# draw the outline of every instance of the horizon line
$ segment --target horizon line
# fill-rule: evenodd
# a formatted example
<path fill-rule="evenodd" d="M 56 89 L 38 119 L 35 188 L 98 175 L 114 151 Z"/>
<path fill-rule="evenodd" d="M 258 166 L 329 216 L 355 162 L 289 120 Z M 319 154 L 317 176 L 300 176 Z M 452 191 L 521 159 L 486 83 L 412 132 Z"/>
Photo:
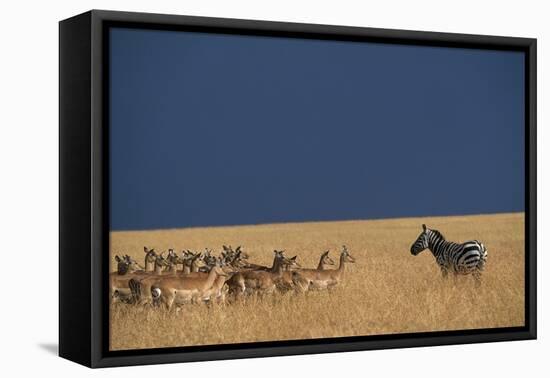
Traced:
<path fill-rule="evenodd" d="M 265 226 L 274 225 L 314 223 L 354 222 L 361 221 L 372 221 L 393 220 L 402 219 L 425 218 L 443 218 L 480 216 L 501 215 L 524 214 L 527 212 L 523 210 L 521 211 L 510 211 L 486 213 L 453 214 L 451 215 L 429 215 L 415 216 L 393 217 L 358 218 L 350 219 L 320 220 L 294 221 L 269 222 L 265 223 L 234 224 L 220 225 L 207 225 L 187 226 L 162 228 L 140 229 L 123 229 L 109 230 L 109 233 L 122 232 L 148 232 L 174 230 L 209 228 L 221 228 L 242 227 Z"/>

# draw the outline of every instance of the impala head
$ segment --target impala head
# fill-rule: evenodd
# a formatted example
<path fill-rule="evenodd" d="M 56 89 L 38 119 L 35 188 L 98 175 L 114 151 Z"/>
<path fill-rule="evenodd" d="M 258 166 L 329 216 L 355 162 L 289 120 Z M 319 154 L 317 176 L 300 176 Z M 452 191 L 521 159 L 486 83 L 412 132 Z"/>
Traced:
<path fill-rule="evenodd" d="M 156 252 L 153 250 L 155 249 L 148 249 L 148 248 L 144 246 L 145 260 L 146 263 L 154 263 L 156 258 Z"/>
<path fill-rule="evenodd" d="M 117 263 L 117 272 L 120 273 L 126 273 L 128 269 L 128 265 L 124 258 L 119 257 L 121 256 L 115 255 L 115 260 Z"/>
<path fill-rule="evenodd" d="M 168 249 L 167 259 L 169 260 L 173 259 L 176 254 L 175 254 L 173 249 L 169 248 L 171 249 Z"/>
<path fill-rule="evenodd" d="M 137 261 L 133 259 L 128 255 L 121 257 L 117 255 L 115 256 L 115 260 L 117 263 L 117 271 L 119 274 L 123 274 L 136 271 L 143 268 L 137 263 Z"/>
<path fill-rule="evenodd" d="M 244 252 L 241 247 L 242 246 L 238 246 L 235 251 L 235 254 L 240 254 L 241 258 L 244 259 L 248 259 L 249 257 L 248 253 Z"/>
<path fill-rule="evenodd" d="M 429 247 L 429 238 L 431 230 L 427 228 L 425 224 L 422 224 L 423 231 L 420 234 L 412 245 L 410 250 L 411 254 L 415 256 L 419 254 L 421 252 Z"/>
<path fill-rule="evenodd" d="M 335 265 L 335 263 L 329 256 L 329 252 L 327 249 L 321 256 L 321 260 L 323 265 Z"/>
<path fill-rule="evenodd" d="M 144 268 L 135 260 L 128 255 L 125 255 L 125 259 L 129 265 L 129 269 L 130 271 L 134 271 L 139 270 Z"/>
<path fill-rule="evenodd" d="M 173 249 L 169 249 L 168 252 L 167 259 L 169 263 L 173 265 L 182 264 L 184 263 L 184 258 L 179 256 L 178 255 Z"/>
<path fill-rule="evenodd" d="M 202 256 L 203 262 L 207 265 L 211 266 L 215 264 L 216 262 L 216 257 L 212 255 L 212 251 L 207 248 L 206 247 L 205 251 Z"/>
<path fill-rule="evenodd" d="M 229 263 L 235 259 L 237 255 L 241 254 L 241 258 L 247 258 L 248 256 L 244 257 L 245 255 L 246 254 L 242 253 L 240 245 L 236 250 L 233 250 L 232 246 L 229 246 L 223 245 L 223 250 L 221 253 L 221 257 L 228 263 Z"/>
<path fill-rule="evenodd" d="M 237 269 L 244 268 L 248 266 L 249 265 L 247 261 L 242 256 L 241 252 L 238 252 L 232 260 L 228 260 L 227 258 L 224 259 L 222 258 L 225 264 Z"/>
<path fill-rule="evenodd" d="M 200 253 L 198 253 L 192 257 L 191 262 L 191 266 L 198 268 L 202 268 L 202 267 L 215 265 L 216 261 L 215 257 L 213 261 L 213 263 L 209 258 L 210 263 L 207 263 L 206 258 L 207 256 L 204 255 Z"/>
<path fill-rule="evenodd" d="M 155 266 L 164 267 L 169 267 L 170 265 L 169 261 L 165 258 L 163 254 L 159 254 L 161 255 L 157 255 L 155 261 Z"/>
<path fill-rule="evenodd" d="M 234 252 L 231 246 L 228 246 L 224 245 L 222 246 L 223 250 L 221 253 L 222 258 L 229 260 L 233 258 L 234 254 Z"/>
<path fill-rule="evenodd" d="M 196 254 L 189 250 L 186 250 L 182 252 L 182 256 L 184 265 L 189 266 L 190 266 Z"/>
<path fill-rule="evenodd" d="M 289 270 L 300 269 L 301 267 L 301 266 L 297 261 L 297 256 L 295 256 L 291 258 L 285 258 L 285 262 L 284 263 Z"/>
<path fill-rule="evenodd" d="M 344 262 L 351 263 L 355 263 L 355 259 L 356 258 L 352 257 L 347 248 L 344 244 L 343 247 L 341 255 Z"/>
<path fill-rule="evenodd" d="M 217 263 L 222 269 L 226 274 L 227 278 L 230 274 L 231 275 L 239 270 L 239 268 L 247 266 L 243 264 L 243 266 L 238 267 L 231 262 L 229 262 L 225 261 L 222 257 L 217 258 Z"/>

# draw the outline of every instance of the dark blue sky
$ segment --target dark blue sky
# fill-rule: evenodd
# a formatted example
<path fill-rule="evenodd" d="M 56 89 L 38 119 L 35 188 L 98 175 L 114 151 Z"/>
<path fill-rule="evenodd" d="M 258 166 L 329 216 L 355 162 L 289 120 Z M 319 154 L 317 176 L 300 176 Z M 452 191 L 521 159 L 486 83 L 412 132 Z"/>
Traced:
<path fill-rule="evenodd" d="M 209 225 L 254 224 L 272 222 L 359 219 L 524 211 L 524 55 L 516 52 L 312 40 L 127 29 L 112 29 L 110 58 L 111 226 L 113 230 L 166 228 Z"/>

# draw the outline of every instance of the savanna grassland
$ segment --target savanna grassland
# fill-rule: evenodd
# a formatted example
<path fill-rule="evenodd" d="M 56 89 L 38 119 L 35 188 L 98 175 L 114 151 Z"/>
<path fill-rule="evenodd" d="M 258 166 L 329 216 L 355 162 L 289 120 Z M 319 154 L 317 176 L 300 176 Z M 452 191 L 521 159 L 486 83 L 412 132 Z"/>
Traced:
<path fill-rule="evenodd" d="M 111 233 L 111 262 L 114 269 L 114 254 L 128 254 L 143 264 L 143 246 L 153 247 L 159 252 L 171 248 L 203 251 L 206 246 L 220 252 L 222 244 L 241 245 L 250 256 L 249 261 L 271 266 L 274 249 L 284 249 L 287 256 L 298 255 L 298 262 L 304 267 L 316 267 L 320 253 L 328 249 L 335 263 L 344 243 L 357 263 L 347 264 L 343 283 L 333 291 L 319 292 L 276 294 L 260 299 L 253 297 L 227 305 L 188 305 L 177 311 L 116 303 L 111 306 L 111 331 L 110 346 L 112 350 L 314 338 L 519 326 L 524 325 L 524 213 L 509 214 L 356 221 L 298 223 L 246 226 L 201 228 Z M 488 251 L 488 260 L 480 288 L 476 288 L 472 276 L 443 279 L 431 253 L 428 249 L 417 256 L 410 255 L 410 247 L 420 232 L 422 223 L 441 231 L 449 241 L 462 241 L 477 239 L 484 243 Z"/>

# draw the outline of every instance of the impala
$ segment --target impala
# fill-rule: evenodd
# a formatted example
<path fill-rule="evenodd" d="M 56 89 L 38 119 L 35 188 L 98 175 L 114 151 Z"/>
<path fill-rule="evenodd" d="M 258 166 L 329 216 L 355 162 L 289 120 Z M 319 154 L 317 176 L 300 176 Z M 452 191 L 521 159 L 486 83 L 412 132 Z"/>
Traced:
<path fill-rule="evenodd" d="M 179 264 L 184 264 L 185 262 L 184 258 L 179 256 L 175 253 L 173 249 L 169 249 L 168 252 L 166 259 L 169 263 L 168 272 L 172 274 L 176 274 L 179 270 L 177 268 Z"/>
<path fill-rule="evenodd" d="M 215 263 L 215 258 L 212 256 L 210 256 L 210 251 L 206 250 L 205 254 L 199 253 L 194 253 L 188 250 L 183 253 L 183 261 L 184 259 L 182 274 L 188 274 L 192 272 L 198 272 L 204 267 L 207 260 L 211 264 Z"/>
<path fill-rule="evenodd" d="M 303 291 L 301 288 L 297 288 L 295 282 L 294 283 L 295 278 L 294 271 L 302 272 L 315 271 L 315 269 L 301 269 L 297 263 L 289 267 L 288 271 L 283 272 L 282 276 L 277 283 L 277 287 L 280 291 L 284 292 L 292 290 Z M 336 264 L 334 262 L 328 255 L 330 251 L 326 251 L 321 254 L 316 271 L 324 270 L 328 269 L 328 266 L 332 266 Z"/>
<path fill-rule="evenodd" d="M 328 256 L 329 252 L 328 250 L 321 254 L 317 270 L 324 270 L 328 269 L 328 266 L 334 266 L 335 264 L 333 260 Z"/>
<path fill-rule="evenodd" d="M 155 251 L 153 250 L 155 249 L 148 249 L 148 248 L 144 246 L 145 260 L 145 271 L 149 272 L 154 270 L 154 266 L 156 257 L 157 256 Z"/>
<path fill-rule="evenodd" d="M 205 251 L 202 256 L 202 259 L 207 266 L 211 266 L 216 264 L 217 260 L 217 258 L 211 254 L 212 250 L 205 248 Z M 204 266 L 200 268 L 199 267 L 199 271 L 206 272 L 210 271 Z"/>
<path fill-rule="evenodd" d="M 133 273 L 139 271 L 141 268 L 137 262 L 128 256 L 120 257 L 116 254 L 115 259 L 117 263 L 117 271 L 110 273 L 109 279 L 110 281 L 110 292 L 111 304 L 119 300 L 124 301 L 130 298 L 130 292 L 128 286 L 128 280 L 132 277 Z"/>
<path fill-rule="evenodd" d="M 244 269 L 249 268 L 250 265 L 247 260 L 248 256 L 248 255 L 243 256 L 242 252 L 239 251 L 233 258 L 234 259 L 225 260 L 226 264 L 230 266 L 235 269 L 235 271 L 243 270 Z"/>
<path fill-rule="evenodd" d="M 126 255 L 125 259 L 115 256 L 119 269 L 115 272 L 110 274 L 110 293 L 111 303 L 114 303 L 117 299 L 128 301 L 131 297 L 135 299 L 135 296 L 129 282 L 133 279 L 141 279 L 145 277 L 149 277 L 155 275 L 162 275 L 163 269 L 169 265 L 166 259 L 161 255 L 156 255 L 154 269 L 151 273 L 142 269 L 137 262 Z"/>
<path fill-rule="evenodd" d="M 181 274 L 187 275 L 193 273 L 197 273 L 201 271 L 201 269 L 207 266 L 204 256 L 200 253 L 195 254 L 191 253 L 184 264 L 184 268 Z M 210 265 L 215 264 L 215 259 L 214 262 L 210 261 Z"/>
<path fill-rule="evenodd" d="M 284 251 L 279 251 L 275 250 L 274 253 L 275 254 L 272 266 L 269 270 L 246 270 L 238 272 L 227 281 L 230 291 L 237 294 L 243 294 L 252 292 L 256 292 L 262 294 L 271 293 L 275 291 L 277 282 L 282 276 L 284 267 L 294 264 L 291 260 L 284 257 Z"/>
<path fill-rule="evenodd" d="M 296 287 L 299 291 L 316 290 L 331 288 L 339 284 L 343 277 L 345 269 L 345 263 L 354 263 L 355 260 L 349 253 L 346 246 L 343 246 L 343 249 L 341 253 L 339 266 L 336 270 L 313 269 L 304 269 L 293 272 L 293 281 Z"/>
<path fill-rule="evenodd" d="M 220 265 L 227 275 L 228 276 L 218 276 L 212 287 L 208 292 L 204 294 L 203 301 L 209 301 L 215 298 L 220 302 L 225 302 L 225 297 L 227 289 L 225 283 L 234 273 L 243 268 L 247 264 L 241 259 L 240 252 L 235 255 L 231 261 L 227 261 L 227 257 L 220 257 L 214 260 L 210 259 L 209 263 L 207 264 L 200 259 L 196 260 L 202 262 L 203 266 L 197 265 L 194 264 L 192 272 L 181 276 L 184 278 L 206 278 L 212 269 L 216 264 Z M 146 286 L 141 290 L 146 291 Z M 207 271 L 202 271 L 203 269 Z"/>
<path fill-rule="evenodd" d="M 200 269 L 205 266 L 205 262 L 201 253 L 194 254 L 189 252 L 192 255 L 184 266 L 184 271 L 178 274 L 159 273 L 155 275 L 132 277 L 128 284 L 132 294 L 137 303 L 144 304 L 154 303 L 155 299 L 152 295 L 152 285 L 158 282 L 159 275 L 167 277 L 169 276 L 183 279 L 184 278 L 203 278 L 209 274 L 200 272 Z M 175 273 L 173 268 L 175 264 L 172 267 L 171 272 Z"/>
<path fill-rule="evenodd" d="M 275 281 L 277 289 L 281 292 L 286 292 L 294 289 L 295 285 L 293 279 L 294 275 L 293 274 L 294 271 L 301 269 L 300 264 L 296 261 L 297 255 L 287 260 L 288 264 L 283 265 L 283 271 Z"/>
<path fill-rule="evenodd" d="M 243 251 L 241 246 L 238 246 L 235 250 L 230 246 L 222 245 L 223 250 L 221 253 L 221 257 L 227 261 L 229 261 L 233 259 L 238 255 L 243 259 L 248 259 L 249 255 L 245 252 Z"/>
<path fill-rule="evenodd" d="M 110 281 L 110 293 L 111 303 L 113 303 L 117 300 L 125 300 L 129 299 L 131 293 L 129 292 L 128 281 L 136 274 L 143 274 L 144 272 L 143 268 L 133 259 L 127 255 L 121 258 L 117 254 L 114 259 L 117 263 L 117 271 L 110 273 L 109 279 Z"/>
<path fill-rule="evenodd" d="M 232 276 L 237 270 L 231 265 L 225 263 L 220 257 L 219 264 L 226 275 L 218 275 L 214 283 L 210 289 L 203 292 L 201 297 L 202 301 L 210 303 L 211 301 L 215 300 L 219 303 L 225 303 L 225 298 L 229 288 L 225 284 Z"/>
<path fill-rule="evenodd" d="M 151 284 L 151 295 L 154 303 L 163 304 L 167 309 L 171 309 L 173 305 L 179 305 L 189 303 L 195 303 L 201 301 L 210 299 L 212 295 L 216 295 L 225 281 L 222 279 L 228 276 L 220 264 L 216 263 L 211 269 L 209 273 L 204 276 L 197 277 L 179 276 L 173 277 L 158 277 L 155 282 Z M 222 277 L 221 281 L 218 279 Z"/>

